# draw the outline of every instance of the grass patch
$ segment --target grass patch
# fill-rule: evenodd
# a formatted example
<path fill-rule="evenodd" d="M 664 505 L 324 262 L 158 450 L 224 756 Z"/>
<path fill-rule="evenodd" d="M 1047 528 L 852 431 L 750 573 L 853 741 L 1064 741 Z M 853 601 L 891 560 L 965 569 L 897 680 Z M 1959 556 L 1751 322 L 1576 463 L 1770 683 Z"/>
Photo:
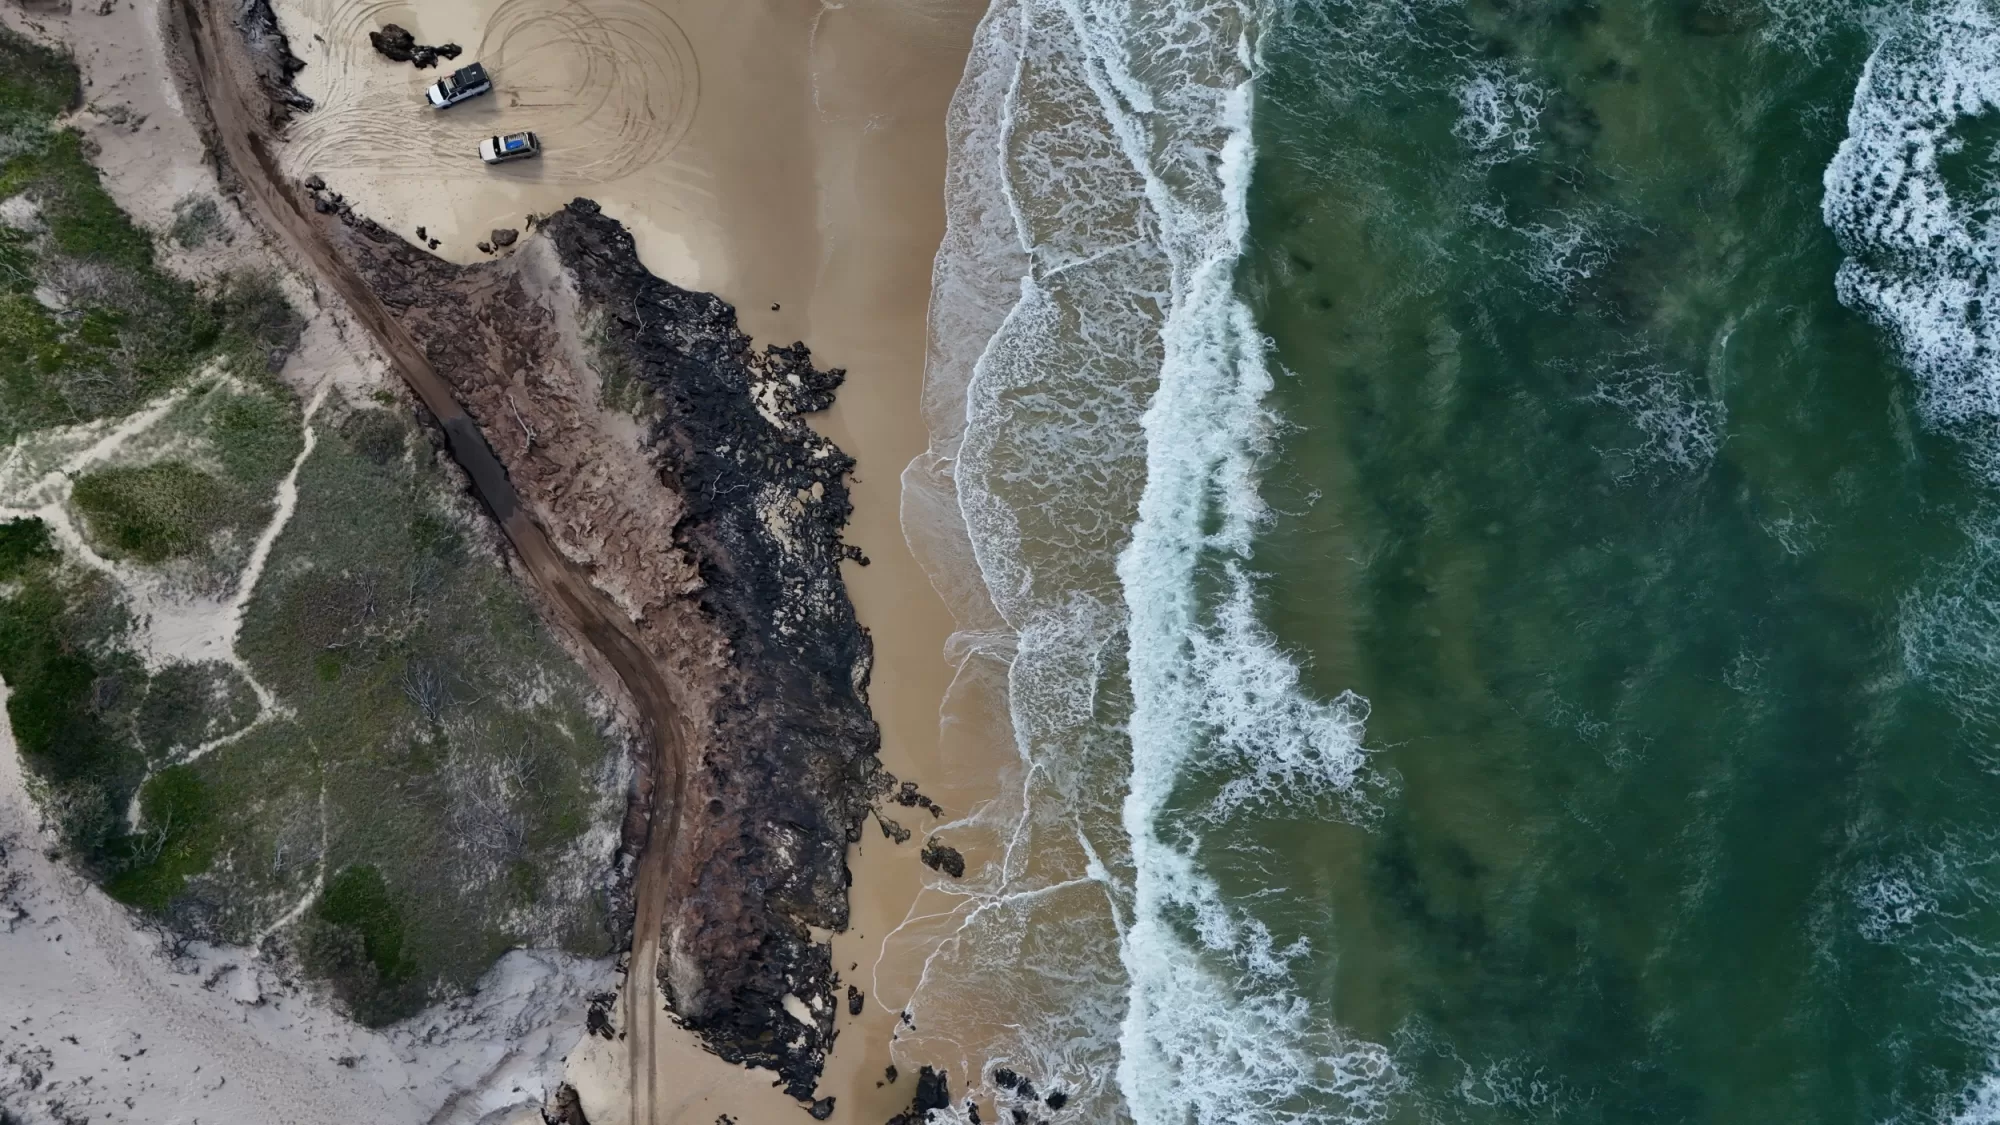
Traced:
<path fill-rule="evenodd" d="M 171 761 L 209 741 L 248 725 L 257 715 L 257 702 L 251 687 L 235 669 L 219 661 L 196 663 L 181 662 L 166 666 L 152 676 L 133 720 L 134 735 L 150 760 L 157 762 Z"/>
<path fill-rule="evenodd" d="M 0 229 L 0 444 L 27 431 L 127 413 L 215 359 L 248 377 L 274 371 L 296 343 L 302 323 L 274 279 L 259 274 L 227 278 L 212 295 L 158 269 L 153 235 L 132 223 L 106 191 L 78 132 L 55 127 L 56 117 L 76 101 L 77 75 L 69 60 L 0 28 L 0 200 L 24 195 L 38 206 L 44 231 Z M 183 199 L 168 237 L 189 246 L 220 230 L 221 214 L 213 197 Z"/>
<path fill-rule="evenodd" d="M 82 514 L 93 539 L 110 555 L 155 564 L 200 553 L 210 537 L 228 523 L 229 491 L 216 477 L 181 461 L 166 461 L 138 467 L 116 467 L 93 470 L 77 478 L 72 496 L 73 505 Z"/>
<path fill-rule="evenodd" d="M 295 937 L 309 972 L 332 985 L 359 1019 L 380 1023 L 410 1015 L 431 999 L 468 989 L 500 953 L 515 946 L 558 947 L 593 955 L 609 949 L 599 891 L 610 857 L 580 851 L 579 838 L 616 815 L 616 794 L 600 788 L 615 753 L 583 706 L 589 689 L 478 535 L 486 526 L 436 465 L 432 448 L 402 414 L 335 401 L 323 407 L 320 444 L 301 472 L 299 506 L 247 612 L 240 651 L 293 714 L 288 721 L 262 727 L 201 760 L 215 790 L 240 795 L 214 873 L 203 880 L 237 903 L 271 904 L 232 916 L 233 935 L 252 936 L 309 889 L 315 869 L 290 858 L 318 843 L 316 815 L 324 786 L 328 871 L 368 870 L 398 914 L 400 943 L 392 963 L 353 921 L 315 916 Z"/>

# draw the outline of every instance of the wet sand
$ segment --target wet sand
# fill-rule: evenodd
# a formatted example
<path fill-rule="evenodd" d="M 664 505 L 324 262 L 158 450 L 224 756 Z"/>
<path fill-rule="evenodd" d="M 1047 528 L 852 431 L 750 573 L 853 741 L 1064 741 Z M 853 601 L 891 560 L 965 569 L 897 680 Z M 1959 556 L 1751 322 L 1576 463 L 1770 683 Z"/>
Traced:
<path fill-rule="evenodd" d="M 1000 771 L 940 757 L 938 715 L 953 672 L 942 653 L 953 622 L 902 539 L 900 471 L 928 441 L 919 412 L 931 263 L 943 230 L 944 115 L 983 4 L 976 0 L 852 0 L 838 8 L 791 0 L 432 0 L 419 6 L 356 0 L 279 0 L 277 13 L 307 66 L 298 83 L 321 107 L 293 123 L 282 159 L 291 175 L 320 174 L 361 211 L 411 239 L 420 225 L 452 261 L 481 260 L 476 241 L 584 194 L 634 231 L 641 257 L 657 275 L 729 299 L 758 343 L 808 342 L 822 366 L 845 366 L 849 380 L 820 427 L 858 461 L 849 538 L 872 562 L 844 568 L 850 591 L 877 650 L 871 693 L 888 770 L 919 783 L 955 817 L 989 795 L 979 781 Z M 900 1009 L 918 978 L 907 930 L 887 958 L 882 942 L 910 914 L 930 872 L 917 862 L 928 814 L 891 809 L 917 836 L 899 847 L 870 825 L 853 852 L 852 925 L 834 940 L 835 966 L 868 997 L 861 1017 L 841 1016 L 840 1035 L 819 1092 L 836 1097 L 838 1120 L 875 1123 L 908 1106 L 915 1076 L 882 1085 Z M 656 1121 L 711 1121 L 725 1112 L 744 1125 L 798 1121 L 799 1108 L 763 1075 L 722 1064 L 683 1036 L 662 1036 Z M 494 73 L 496 93 L 447 111 L 429 110 L 420 92 L 441 73 L 386 61 L 368 47 L 365 32 L 388 21 L 403 24 L 423 43 L 458 42 Z M 619 1047 L 592 1039 L 572 1056 L 571 1073 L 594 1120 L 631 1121 Z M 542 160 L 489 169 L 472 152 L 482 136 L 534 128 L 547 149 Z"/>

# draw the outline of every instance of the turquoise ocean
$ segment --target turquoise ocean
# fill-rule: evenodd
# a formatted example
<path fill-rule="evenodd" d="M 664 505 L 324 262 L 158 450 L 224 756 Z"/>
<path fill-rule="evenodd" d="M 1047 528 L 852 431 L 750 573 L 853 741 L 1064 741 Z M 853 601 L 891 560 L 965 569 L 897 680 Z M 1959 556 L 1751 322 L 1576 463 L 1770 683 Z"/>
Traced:
<path fill-rule="evenodd" d="M 951 888 L 951 937 L 932 951 L 898 1058 L 943 1062 L 1008 1119 L 1218 1125 L 1360 1122 L 2000 1122 L 2000 3 L 1993 0 L 995 0 L 953 107 L 949 230 L 937 264 L 927 402 L 933 445 L 905 474 L 905 528 L 959 617 L 950 737 L 996 738 L 1014 763 L 999 798 L 948 829 L 985 860 Z"/>

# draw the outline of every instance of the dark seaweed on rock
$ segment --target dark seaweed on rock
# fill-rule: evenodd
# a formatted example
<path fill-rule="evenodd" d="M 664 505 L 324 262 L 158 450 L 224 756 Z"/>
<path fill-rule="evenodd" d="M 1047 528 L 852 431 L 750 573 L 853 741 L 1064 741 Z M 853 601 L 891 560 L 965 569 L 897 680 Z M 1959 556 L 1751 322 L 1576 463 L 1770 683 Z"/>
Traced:
<path fill-rule="evenodd" d="M 845 847 L 858 838 L 870 805 L 879 735 L 865 701 L 871 650 L 840 579 L 841 531 L 852 509 L 844 479 L 854 461 L 806 425 L 799 415 L 828 408 L 845 372 L 818 370 L 802 343 L 755 352 L 727 302 L 659 280 L 640 266 L 629 232 L 580 199 L 541 224 L 576 281 L 584 310 L 602 313 L 610 345 L 621 349 L 665 409 L 651 436 L 657 467 L 688 504 L 677 534 L 700 566 L 702 609 L 726 634 L 736 675 L 715 718 L 719 742 L 737 752 L 737 760 L 704 762 L 703 788 L 734 815 L 735 835 L 702 835 L 691 896 L 702 925 L 682 945 L 702 966 L 708 1002 L 682 1006 L 681 1018 L 726 1059 L 779 1070 L 794 1096 L 805 1097 L 833 1035 L 831 1002 L 816 1006 L 816 1024 L 806 1028 L 784 1010 L 784 995 L 831 998 L 834 983 L 829 948 L 812 942 L 805 923 L 843 930 L 847 920 Z M 771 495 L 818 494 L 812 518 L 791 523 L 788 545 L 777 542 L 759 504 Z"/>
<path fill-rule="evenodd" d="M 261 83 L 272 101 L 271 124 L 275 127 L 282 126 L 295 111 L 309 111 L 316 107 L 313 99 L 297 90 L 293 84 L 295 76 L 308 65 L 292 51 L 289 40 L 281 28 L 269 0 L 237 0 L 236 26 L 243 35 L 251 61 Z"/>

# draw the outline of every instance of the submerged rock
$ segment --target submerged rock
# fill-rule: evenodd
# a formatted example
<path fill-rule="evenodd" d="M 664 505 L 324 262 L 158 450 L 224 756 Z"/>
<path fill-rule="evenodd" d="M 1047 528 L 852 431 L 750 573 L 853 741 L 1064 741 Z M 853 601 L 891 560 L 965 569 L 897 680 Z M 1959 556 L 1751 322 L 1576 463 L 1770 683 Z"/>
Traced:
<path fill-rule="evenodd" d="M 965 871 L 965 862 L 961 853 L 933 837 L 926 844 L 919 858 L 928 866 L 955 879 L 962 878 Z"/>
<path fill-rule="evenodd" d="M 932 1110 L 949 1109 L 951 1103 L 948 1078 L 944 1073 L 924 1065 L 919 1073 L 915 1095 L 909 1109 L 889 1119 L 886 1125 L 925 1125 Z"/>

